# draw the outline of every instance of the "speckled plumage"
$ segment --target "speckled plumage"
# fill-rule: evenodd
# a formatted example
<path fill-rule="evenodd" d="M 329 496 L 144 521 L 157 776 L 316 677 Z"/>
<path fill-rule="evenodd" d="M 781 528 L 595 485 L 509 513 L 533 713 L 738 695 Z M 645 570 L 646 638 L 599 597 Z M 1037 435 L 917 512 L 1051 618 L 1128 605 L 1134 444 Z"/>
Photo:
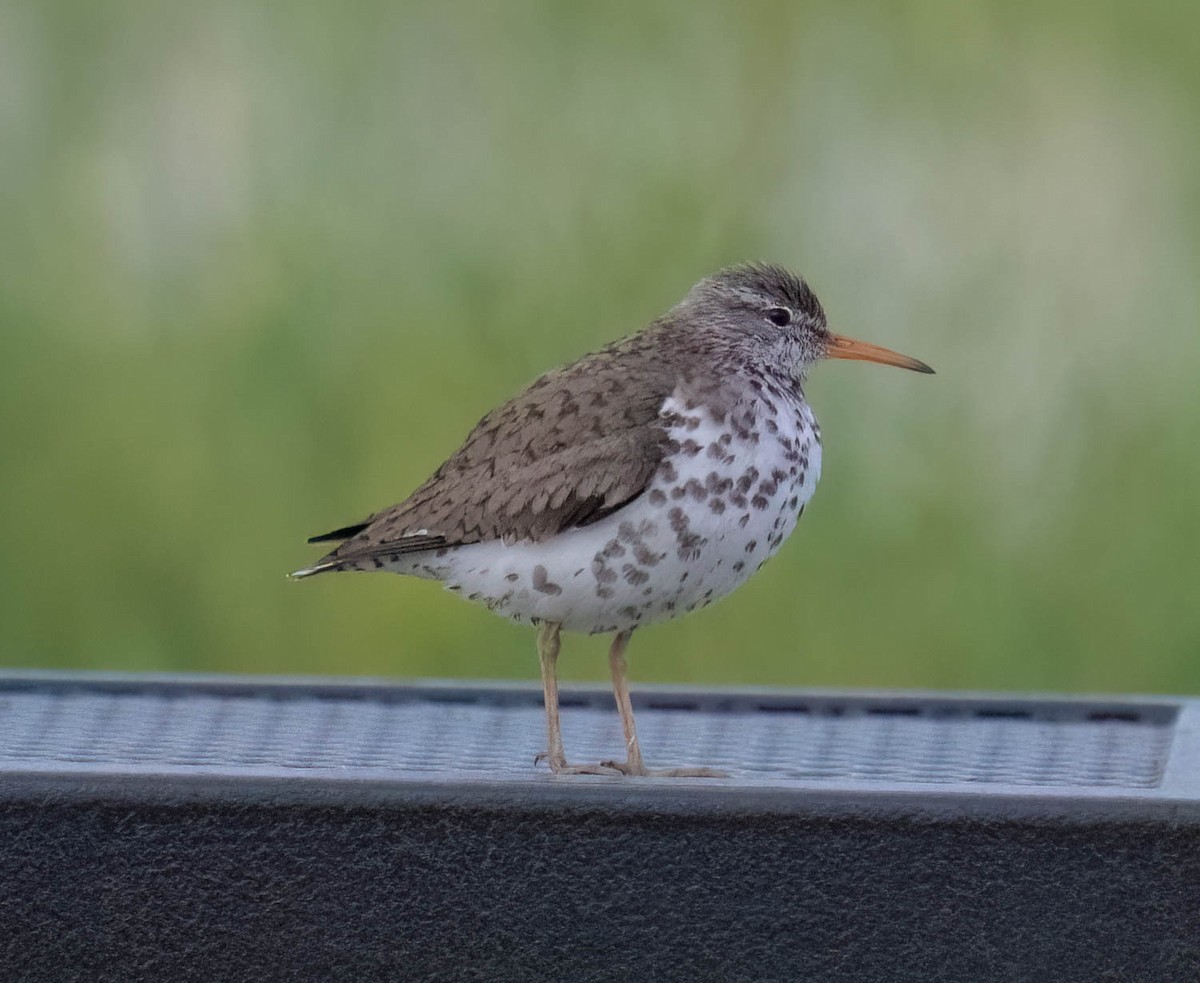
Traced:
<path fill-rule="evenodd" d="M 660 414 L 669 448 L 638 496 L 611 513 L 544 539 L 490 540 L 410 553 L 372 554 L 371 567 L 433 579 L 515 621 L 553 621 L 567 630 L 590 633 L 614 632 L 682 615 L 730 593 L 761 566 L 789 535 L 816 485 L 820 467 L 820 441 L 807 406 L 782 396 L 751 399 L 719 422 L 702 407 L 668 397 Z"/>
<path fill-rule="evenodd" d="M 815 488 L 820 471 L 820 435 L 801 388 L 809 366 L 822 356 L 872 358 L 929 372 L 921 363 L 829 334 L 821 306 L 802 279 L 776 266 L 747 265 L 724 270 L 696 284 L 683 301 L 641 332 L 542 376 L 516 397 L 485 416 L 451 457 L 405 501 L 313 541 L 344 540 L 301 576 L 342 570 L 389 571 L 434 579 L 507 617 L 552 627 L 553 638 L 539 636 L 549 702 L 546 650 L 557 652 L 557 630 L 618 633 L 613 666 L 620 707 L 624 641 L 635 626 L 685 613 L 733 591 L 773 554 L 790 534 Z M 566 768 L 556 744 L 556 708 L 551 719 L 551 764 L 557 772 Z M 634 766 L 635 734 L 625 772 L 645 773 Z M 621 709 L 628 736 L 632 733 L 632 710 Z"/>

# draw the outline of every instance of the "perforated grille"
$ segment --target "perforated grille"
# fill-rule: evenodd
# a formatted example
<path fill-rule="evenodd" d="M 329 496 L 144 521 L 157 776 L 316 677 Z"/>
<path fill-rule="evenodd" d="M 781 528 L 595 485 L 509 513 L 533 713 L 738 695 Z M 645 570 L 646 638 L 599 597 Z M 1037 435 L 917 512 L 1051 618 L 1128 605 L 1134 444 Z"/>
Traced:
<path fill-rule="evenodd" d="M 532 759 L 544 746 L 544 718 L 536 695 L 512 690 L 429 691 L 397 689 L 311 693 L 283 688 L 243 695 L 196 692 L 184 687 L 157 687 L 146 692 L 28 687 L 0 691 L 0 768 L 59 769 L 80 765 L 233 771 L 270 767 L 310 773 L 315 769 L 499 778 L 528 778 L 536 774 Z M 711 696 L 703 699 L 649 696 L 636 710 L 643 748 L 651 765 L 703 764 L 725 769 L 740 784 L 828 780 L 897 782 L 1152 787 L 1160 783 L 1173 732 L 1171 707 L 1131 705 L 1099 708 L 1067 703 L 999 705 L 959 700 L 773 699 Z M 621 732 L 610 698 L 588 695 L 564 698 L 564 737 L 571 760 L 594 761 L 621 756 Z"/>

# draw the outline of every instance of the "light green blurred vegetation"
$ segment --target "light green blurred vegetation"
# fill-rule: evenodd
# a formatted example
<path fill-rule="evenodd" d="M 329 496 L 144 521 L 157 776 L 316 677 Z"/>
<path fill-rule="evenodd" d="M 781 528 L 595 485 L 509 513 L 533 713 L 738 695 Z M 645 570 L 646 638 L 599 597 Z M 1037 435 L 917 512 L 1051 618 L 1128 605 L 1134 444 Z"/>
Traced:
<path fill-rule="evenodd" d="M 783 262 L 810 278 L 836 329 L 922 357 L 939 370 L 933 378 L 850 362 L 819 366 L 808 390 L 825 430 L 825 478 L 795 537 L 757 579 L 714 609 L 640 632 L 631 653 L 639 681 L 1193 692 L 1200 690 L 1200 11 L 1196 2 L 637 3 L 0 3 L 0 663 L 16 666 L 533 678 L 533 635 L 420 581 L 352 575 L 291 584 L 283 575 L 317 555 L 303 539 L 400 499 L 445 457 L 482 413 L 545 370 L 643 325 L 714 267 L 749 257 Z M 566 678 L 603 678 L 603 640 L 568 639 Z"/>

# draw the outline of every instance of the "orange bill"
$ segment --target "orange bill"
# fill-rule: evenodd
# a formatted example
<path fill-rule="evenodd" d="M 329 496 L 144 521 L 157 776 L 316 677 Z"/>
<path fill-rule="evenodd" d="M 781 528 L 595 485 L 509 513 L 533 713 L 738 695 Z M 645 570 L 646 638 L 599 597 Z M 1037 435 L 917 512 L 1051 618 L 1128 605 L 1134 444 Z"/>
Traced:
<path fill-rule="evenodd" d="M 834 334 L 830 334 L 828 344 L 826 357 L 853 360 L 862 360 L 900 367 L 927 374 L 933 374 L 934 370 L 923 362 L 883 347 Z"/>

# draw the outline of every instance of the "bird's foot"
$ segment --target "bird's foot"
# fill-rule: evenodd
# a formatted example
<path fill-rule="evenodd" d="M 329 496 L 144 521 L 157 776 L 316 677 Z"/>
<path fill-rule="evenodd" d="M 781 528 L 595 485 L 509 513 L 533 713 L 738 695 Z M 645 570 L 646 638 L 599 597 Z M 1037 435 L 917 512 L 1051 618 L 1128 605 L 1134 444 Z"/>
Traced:
<path fill-rule="evenodd" d="M 553 774 L 558 775 L 587 775 L 620 776 L 624 773 L 609 763 L 605 763 L 574 765 L 568 763 L 565 759 L 556 759 L 547 752 L 543 751 L 536 755 L 534 761 L 535 766 L 543 761 L 547 762 Z"/>
<path fill-rule="evenodd" d="M 700 778 L 726 778 L 730 777 L 728 773 L 722 770 L 704 767 L 685 767 L 662 769 L 650 769 L 640 762 L 626 762 L 604 761 L 601 766 L 612 769 L 623 775 L 634 777 Z"/>
<path fill-rule="evenodd" d="M 536 755 L 534 761 L 535 766 L 546 760 L 554 775 L 585 775 L 669 778 L 728 778 L 730 773 L 717 769 L 702 767 L 686 767 L 662 769 L 649 769 L 640 761 L 631 761 L 619 762 L 610 760 L 594 764 L 572 765 L 563 758 L 556 760 L 547 750 Z"/>

